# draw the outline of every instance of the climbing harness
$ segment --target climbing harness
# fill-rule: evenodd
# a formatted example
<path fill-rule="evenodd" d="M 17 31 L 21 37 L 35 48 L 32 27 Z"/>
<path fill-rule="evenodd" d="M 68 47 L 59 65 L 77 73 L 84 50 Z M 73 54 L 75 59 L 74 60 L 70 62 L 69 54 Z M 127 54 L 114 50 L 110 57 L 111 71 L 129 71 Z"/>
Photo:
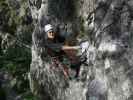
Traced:
<path fill-rule="evenodd" d="M 55 57 L 51 57 L 51 61 L 52 63 L 50 67 L 55 70 L 62 71 L 65 77 L 68 78 L 69 76 L 68 67 L 66 65 L 62 64 L 60 60 L 59 61 L 59 56 Z"/>

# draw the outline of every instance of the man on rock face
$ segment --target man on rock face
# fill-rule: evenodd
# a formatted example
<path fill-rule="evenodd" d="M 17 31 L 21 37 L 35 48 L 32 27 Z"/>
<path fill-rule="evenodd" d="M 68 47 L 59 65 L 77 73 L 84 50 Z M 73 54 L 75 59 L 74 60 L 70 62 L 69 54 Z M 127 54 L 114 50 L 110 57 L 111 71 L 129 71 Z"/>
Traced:
<path fill-rule="evenodd" d="M 64 67 L 67 66 L 63 64 L 62 62 L 63 56 L 61 55 L 67 55 L 71 63 L 72 68 L 74 65 L 75 70 L 76 68 L 76 73 L 75 77 L 78 77 L 78 75 L 81 63 L 80 62 L 78 58 L 79 57 L 75 57 L 77 56 L 73 54 L 72 51 L 74 51 L 74 52 L 79 49 L 80 49 L 80 46 L 73 46 L 65 45 L 64 42 L 62 43 L 59 42 L 60 38 L 59 34 L 55 33 L 53 29 L 53 26 L 51 24 L 47 24 L 47 26 L 46 24 L 44 29 L 46 34 L 47 39 L 46 37 L 46 42 L 45 46 L 47 50 L 48 54 L 49 55 L 51 55 L 49 56 L 57 59 L 53 60 L 54 62 L 54 66 L 55 66 L 59 67 L 58 66 L 61 62 L 64 69 L 63 72 L 64 70 L 64 74 L 67 78 L 69 73 L 68 71 L 68 67 Z"/>
<path fill-rule="evenodd" d="M 47 39 L 56 44 L 58 44 L 56 43 L 60 40 L 57 40 L 61 37 L 58 37 L 59 35 L 53 31 L 53 26 L 51 24 L 47 24 L 46 26 L 45 24 L 45 31 L 47 35 Z M 60 49 L 63 50 L 76 50 L 80 49 L 80 46 L 70 46 L 62 45 Z M 59 46 L 57 45 L 56 45 L 57 47 Z"/>

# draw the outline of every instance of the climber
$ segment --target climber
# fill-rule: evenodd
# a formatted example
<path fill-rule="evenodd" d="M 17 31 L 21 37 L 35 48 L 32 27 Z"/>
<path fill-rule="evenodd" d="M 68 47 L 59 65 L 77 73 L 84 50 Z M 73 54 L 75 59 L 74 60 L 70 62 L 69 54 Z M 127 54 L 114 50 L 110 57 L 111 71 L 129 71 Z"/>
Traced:
<path fill-rule="evenodd" d="M 47 34 L 47 40 L 52 42 L 54 44 L 49 45 L 50 47 L 51 48 L 65 50 L 76 50 L 80 49 L 80 46 L 70 46 L 62 45 L 61 43 L 57 43 L 59 38 L 61 38 L 57 36 L 60 36 L 53 31 L 53 26 L 51 24 L 47 24 L 46 26 L 45 24 L 45 31 Z"/>
<path fill-rule="evenodd" d="M 81 46 L 72 46 L 64 45 L 65 40 L 64 38 L 64 42 L 61 43 L 60 40 L 61 39 L 59 35 L 60 34 L 56 34 L 58 33 L 54 32 L 53 26 L 51 24 L 47 24 L 46 26 L 45 24 L 44 30 L 46 34 L 46 40 L 45 44 L 46 43 L 45 45 L 47 49 L 47 51 L 50 56 L 56 58 L 54 57 L 59 57 L 55 60 L 54 58 L 54 62 L 57 66 L 57 63 L 59 66 L 59 62 L 63 62 L 59 59 L 64 59 L 60 56 L 62 55 L 70 55 L 69 57 L 70 58 L 72 57 L 70 57 L 71 55 L 73 53 L 69 54 L 69 51 L 75 51 L 81 48 L 79 47 Z M 75 77 L 78 77 L 79 72 L 81 63 L 77 63 L 78 62 L 81 62 L 79 61 L 78 61 L 78 57 L 77 59 L 75 54 L 74 56 L 76 57 L 73 59 L 77 61 L 73 61 L 76 62 L 75 64 L 73 63 L 74 64 L 70 64 L 75 67 L 76 65 L 76 73 Z M 68 67 L 67 68 L 64 64 L 61 66 L 64 66 L 64 74 L 67 78 L 69 76 Z M 72 62 L 72 59 L 70 59 L 71 60 Z"/>

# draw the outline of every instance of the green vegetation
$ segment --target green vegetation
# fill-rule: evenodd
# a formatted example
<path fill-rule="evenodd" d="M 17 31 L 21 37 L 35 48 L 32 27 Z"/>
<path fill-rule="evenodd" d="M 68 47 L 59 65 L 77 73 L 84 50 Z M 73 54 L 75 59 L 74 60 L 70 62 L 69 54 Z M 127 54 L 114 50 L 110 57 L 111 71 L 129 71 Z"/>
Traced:
<path fill-rule="evenodd" d="M 31 43 L 31 34 L 33 30 L 33 26 L 32 21 L 29 10 L 27 0 L 22 0 L 18 1 L 14 0 L 0 0 L 0 25 L 1 23 L 0 30 L 0 70 L 0 74 L 2 73 L 1 77 L 0 78 L 0 98 L 4 98 L 8 95 L 2 86 L 2 84 L 5 84 L 6 86 L 5 80 L 8 81 L 7 87 L 8 85 L 12 91 L 18 96 L 19 96 L 24 100 L 36 100 L 34 96 L 31 94 L 29 84 L 28 77 L 28 73 L 30 68 L 31 56 L 31 52 L 30 48 L 28 48 L 27 49 L 24 45 L 20 45 L 22 41 L 22 43 L 27 45 L 30 47 Z M 9 79 L 2 79 L 5 73 L 9 73 L 7 74 L 10 75 Z M 9 38 L 11 37 L 5 38 L 1 36 L 3 35 L 4 37 L 5 33 L 7 33 L 13 37 L 15 38 Z M 6 43 L 2 44 L 4 40 L 5 42 Z M 11 46 L 6 44 L 10 44 L 11 42 Z"/>

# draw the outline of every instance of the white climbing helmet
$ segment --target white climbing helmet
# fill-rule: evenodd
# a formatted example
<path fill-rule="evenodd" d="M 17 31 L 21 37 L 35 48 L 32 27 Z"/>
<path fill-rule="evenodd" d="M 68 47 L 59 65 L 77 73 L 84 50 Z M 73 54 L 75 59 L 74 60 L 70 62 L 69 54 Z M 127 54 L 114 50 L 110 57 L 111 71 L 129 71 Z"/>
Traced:
<path fill-rule="evenodd" d="M 47 32 L 51 30 L 53 30 L 53 26 L 51 24 L 47 24 L 47 26 L 46 24 L 44 28 L 45 32 Z"/>

